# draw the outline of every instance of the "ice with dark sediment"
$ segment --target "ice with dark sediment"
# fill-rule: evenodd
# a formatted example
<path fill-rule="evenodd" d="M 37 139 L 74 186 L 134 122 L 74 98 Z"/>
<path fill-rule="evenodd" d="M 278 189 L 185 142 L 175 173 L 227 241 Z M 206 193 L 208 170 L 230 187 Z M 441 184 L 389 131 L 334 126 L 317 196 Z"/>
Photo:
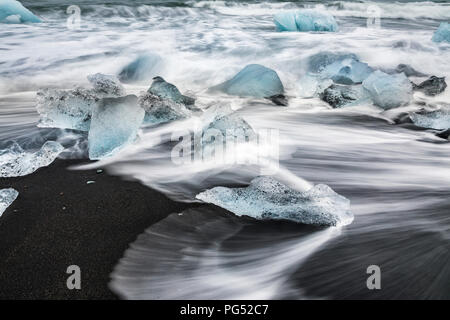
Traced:
<path fill-rule="evenodd" d="M 60 143 L 53 141 L 46 141 L 39 151 L 33 152 L 29 152 L 22 149 L 18 143 L 14 143 L 6 149 L 0 150 L 0 177 L 14 177 L 27 175 L 32 173 L 41 167 L 47 166 L 55 160 L 64 149 L 64 148 Z"/>
<path fill-rule="evenodd" d="M 39 127 L 51 127 L 62 128 L 85 131 L 89 130 L 92 112 L 93 108 L 101 98 L 111 96 L 119 96 L 125 94 L 125 90 L 118 80 L 113 76 L 98 74 L 88 76 L 88 80 L 92 84 L 93 89 L 76 88 L 71 90 L 49 89 L 42 89 L 37 92 L 36 103 L 36 107 L 37 111 L 40 115 Z"/>
<path fill-rule="evenodd" d="M 15 201 L 19 194 L 15 189 L 11 188 L 8 188 L 4 189 L 0 189 L 0 218 L 2 215 L 9 206 Z"/>
<path fill-rule="evenodd" d="M 371 74 L 368 78 L 364 80 L 362 85 L 367 91 L 374 104 L 384 109 L 389 109 L 405 105 L 411 101 L 413 90 L 411 82 L 408 79 L 403 73 L 390 75 L 378 70 Z"/>
<path fill-rule="evenodd" d="M 0 23 L 16 24 L 25 23 L 37 23 L 42 21 L 35 15 L 18 1 L 14 0 L 0 0 Z"/>
<path fill-rule="evenodd" d="M 445 107 L 438 110 L 428 111 L 425 110 L 411 114 L 410 117 L 414 124 L 420 127 L 439 130 L 443 130 L 450 129 L 450 107 Z"/>
<path fill-rule="evenodd" d="M 102 98 L 94 107 L 88 138 L 89 150 L 89 159 L 100 159 L 112 155 L 126 145 L 134 141 L 137 136 L 139 128 L 143 121 L 145 113 L 144 109 L 139 105 L 137 96 L 133 95 L 113 98 Z"/>
<path fill-rule="evenodd" d="M 444 22 L 442 22 L 439 27 L 435 32 L 433 35 L 432 40 L 433 41 L 437 43 L 443 42 L 447 42 L 450 43 L 450 23 Z"/>
<path fill-rule="evenodd" d="M 287 101 L 284 95 L 284 87 L 276 71 L 258 64 L 251 64 L 246 66 L 233 77 L 229 80 L 210 89 L 221 91 L 233 96 L 245 97 L 264 98 L 272 100 L 275 103 L 279 105 L 287 105 Z"/>
<path fill-rule="evenodd" d="M 119 72 L 118 77 L 121 82 L 128 83 L 143 81 L 152 79 L 154 77 L 158 67 L 162 60 L 161 57 L 155 54 L 143 54 L 138 56 L 135 60 L 128 64 Z"/>
<path fill-rule="evenodd" d="M 446 89 L 447 85 L 445 81 L 445 77 L 441 77 L 431 76 L 426 80 L 417 85 L 413 83 L 413 88 L 415 91 L 419 91 L 424 93 L 426 95 L 430 96 L 434 96 L 441 93 Z"/>
<path fill-rule="evenodd" d="M 239 216 L 249 216 L 257 219 L 266 220 L 290 220 L 298 223 L 327 226 L 341 226 L 349 224 L 353 221 L 353 216 L 350 210 L 350 201 L 344 197 L 338 194 L 326 185 L 319 184 L 306 191 L 302 192 L 293 189 L 285 185 L 270 177 L 258 177 L 251 181 L 250 185 L 245 188 L 238 188 L 216 187 L 205 191 L 197 195 L 196 198 L 205 202 L 214 204 L 230 211 Z"/>
<path fill-rule="evenodd" d="M 172 121 L 186 118 L 190 117 L 194 112 L 187 108 L 184 104 L 175 102 L 169 99 L 164 99 L 158 96 L 147 92 L 140 95 L 138 99 L 139 104 L 145 111 L 145 115 L 144 122 L 150 124 L 155 124 L 164 123 Z"/>
<path fill-rule="evenodd" d="M 277 31 L 283 32 L 284 31 L 297 31 L 301 32 L 312 31 L 321 31 L 334 32 L 338 30 L 338 26 L 335 19 L 332 15 L 325 11 L 321 11 L 309 9 L 301 9 L 303 10 L 287 11 L 278 13 L 274 15 L 274 21 Z"/>
<path fill-rule="evenodd" d="M 322 92 L 320 95 L 320 98 L 334 108 L 339 108 L 343 107 L 348 106 L 358 105 L 365 102 L 371 102 L 368 94 L 361 85 L 355 85 L 351 86 L 339 85 L 333 84 Z"/>
<path fill-rule="evenodd" d="M 191 97 L 186 96 L 181 93 L 176 86 L 172 84 L 167 82 L 166 82 L 162 77 L 158 76 L 153 78 L 152 86 L 148 90 L 148 92 L 161 98 L 170 100 L 176 103 L 183 104 L 187 106 L 194 105 L 195 103 L 195 99 Z"/>

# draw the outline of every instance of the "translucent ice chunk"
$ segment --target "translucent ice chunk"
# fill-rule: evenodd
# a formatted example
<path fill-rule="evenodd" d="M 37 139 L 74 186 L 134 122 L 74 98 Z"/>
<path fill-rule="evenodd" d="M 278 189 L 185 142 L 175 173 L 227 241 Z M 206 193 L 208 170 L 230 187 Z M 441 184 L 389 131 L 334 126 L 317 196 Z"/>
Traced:
<path fill-rule="evenodd" d="M 0 192 L 0 217 L 1 217 L 5 210 L 15 201 L 18 196 L 19 192 L 12 188 L 7 188 L 5 189 L 1 189 Z"/>
<path fill-rule="evenodd" d="M 352 60 L 359 61 L 358 57 L 355 54 L 342 52 L 335 52 L 337 53 L 325 51 L 324 52 L 320 52 L 309 57 L 307 62 L 308 66 L 308 71 L 314 73 L 319 73 L 323 71 L 325 67 L 339 61 Z"/>
<path fill-rule="evenodd" d="M 187 105 L 192 105 L 195 103 L 195 99 L 181 94 L 177 87 L 174 85 L 165 81 L 163 78 L 158 76 L 158 77 L 153 78 L 153 82 L 151 86 L 148 91 L 148 92 L 157 96 L 164 99 L 168 99 L 173 101 L 177 103 L 181 103 Z"/>
<path fill-rule="evenodd" d="M 35 152 L 26 152 L 16 143 L 6 149 L 0 151 L 0 177 L 14 177 L 27 175 L 32 173 L 41 167 L 47 166 L 53 162 L 64 149 L 62 145 L 57 142 L 51 141 L 46 141 L 39 151 Z"/>
<path fill-rule="evenodd" d="M 19 1 L 11 0 L 0 0 L 0 23 L 36 23 L 42 21 L 29 10 L 22 5 Z"/>
<path fill-rule="evenodd" d="M 94 89 L 89 89 L 77 88 L 72 90 L 44 89 L 38 91 L 36 101 L 37 103 L 36 108 L 41 117 L 38 126 L 43 127 L 54 127 L 85 131 L 89 130 L 92 112 L 93 108 L 102 97 L 113 97 L 125 94 L 125 90 L 118 80 L 114 76 L 98 74 L 87 76 Z"/>
<path fill-rule="evenodd" d="M 329 104 L 334 108 L 339 108 L 347 106 L 357 105 L 370 100 L 366 91 L 362 87 L 361 85 L 348 86 L 338 85 L 333 84 L 325 90 L 320 96 L 321 99 Z"/>
<path fill-rule="evenodd" d="M 349 200 L 337 194 L 328 186 L 321 184 L 317 185 L 305 192 L 300 192 L 290 188 L 271 178 L 267 177 L 258 177 L 252 181 L 248 187 L 244 188 L 236 188 L 216 187 L 198 194 L 196 198 L 206 202 L 211 203 L 224 208 L 234 213 L 239 216 L 249 216 L 258 219 L 271 220 L 289 220 L 300 223 L 317 225 L 336 226 L 340 226 L 350 224 L 353 220 L 353 215 L 349 212 L 350 204 Z"/>
<path fill-rule="evenodd" d="M 212 89 L 219 90 L 231 95 L 245 97 L 268 98 L 278 95 L 282 95 L 284 91 L 283 85 L 277 73 L 273 70 L 258 64 L 250 64 L 244 68 L 231 79 L 219 85 L 212 88 Z"/>
<path fill-rule="evenodd" d="M 439 43 L 440 42 L 450 42 L 450 24 L 446 22 L 442 22 L 439 27 L 435 32 L 432 38 L 432 41 Z"/>
<path fill-rule="evenodd" d="M 36 107 L 38 112 L 40 115 L 40 121 L 38 126 L 43 127 L 51 127 L 64 128 L 85 131 L 89 130 L 91 115 L 93 107 L 99 99 L 97 95 L 93 91 L 80 88 L 72 90 L 44 89 L 37 92 L 37 103 Z"/>
<path fill-rule="evenodd" d="M 419 127 L 441 130 L 450 129 L 450 109 L 443 109 L 430 112 L 414 113 L 410 115 L 411 120 Z"/>
<path fill-rule="evenodd" d="M 321 73 L 323 77 L 332 79 L 335 83 L 348 85 L 353 84 L 362 83 L 374 70 L 365 63 L 359 61 L 352 58 L 353 59 L 345 59 L 333 62 L 333 63 L 325 67 Z"/>
<path fill-rule="evenodd" d="M 175 120 L 186 118 L 192 115 L 192 111 L 186 108 L 185 104 L 177 103 L 169 99 L 164 99 L 157 96 L 153 94 L 147 92 L 139 97 L 138 102 L 141 107 L 145 110 L 145 123 L 153 123 L 153 124 L 169 122 Z"/>
<path fill-rule="evenodd" d="M 99 73 L 91 75 L 90 74 L 87 78 L 94 88 L 96 92 L 104 96 L 120 96 L 125 95 L 125 89 L 116 77 L 111 75 L 107 75 Z"/>
<path fill-rule="evenodd" d="M 338 26 L 333 16 L 329 13 L 315 10 L 307 9 L 302 10 L 282 12 L 274 15 L 274 22 L 278 31 L 329 31 L 333 32 L 338 30 Z"/>
<path fill-rule="evenodd" d="M 445 81 L 445 77 L 440 77 L 432 76 L 428 78 L 428 79 L 417 85 L 413 83 L 413 89 L 419 91 L 423 92 L 426 95 L 430 96 L 434 96 L 441 93 L 446 89 L 447 85 Z"/>
<path fill-rule="evenodd" d="M 114 98 L 104 98 L 95 105 L 92 116 L 91 124 L 88 137 L 89 151 L 89 159 L 99 159 L 113 154 L 125 145 L 134 141 L 137 135 L 140 126 L 144 118 L 145 112 L 138 104 L 138 99 L 134 94 L 122 97 Z"/>
<path fill-rule="evenodd" d="M 403 73 L 391 75 L 385 73 L 378 70 L 370 75 L 367 79 L 363 81 L 363 86 L 368 92 L 371 98 L 375 104 L 382 108 L 387 109 L 395 108 L 408 103 L 412 97 L 412 84 Z"/>
<path fill-rule="evenodd" d="M 123 68 L 119 73 L 118 78 L 124 83 L 148 80 L 154 77 L 157 67 L 161 63 L 161 59 L 158 55 L 152 54 L 139 55 L 133 62 L 132 62 Z"/>

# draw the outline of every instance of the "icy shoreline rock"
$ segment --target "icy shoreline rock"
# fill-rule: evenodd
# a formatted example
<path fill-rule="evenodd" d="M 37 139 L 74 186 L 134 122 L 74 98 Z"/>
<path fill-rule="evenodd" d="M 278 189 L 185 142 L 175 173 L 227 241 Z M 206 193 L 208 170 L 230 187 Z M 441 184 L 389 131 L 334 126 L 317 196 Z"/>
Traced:
<path fill-rule="evenodd" d="M 153 94 L 147 92 L 139 96 L 138 100 L 138 104 L 145 110 L 145 114 L 144 123 L 150 123 L 155 124 L 164 123 L 185 118 L 186 118 L 192 115 L 192 111 L 187 108 L 184 104 L 177 103 L 171 100 L 167 99 L 163 99 Z"/>
<path fill-rule="evenodd" d="M 153 78 L 152 86 L 148 89 L 148 93 L 150 93 L 164 99 L 172 100 L 173 102 L 183 104 L 187 106 L 195 104 L 195 99 L 181 94 L 177 87 L 174 85 L 165 81 L 162 77 L 158 76 Z"/>
<path fill-rule="evenodd" d="M 333 16 L 330 13 L 309 9 L 304 9 L 300 10 L 281 12 L 274 15 L 274 21 L 277 31 L 283 32 L 284 31 L 298 31 L 302 32 L 311 31 L 321 31 L 334 32 L 338 30 L 338 26 Z"/>
<path fill-rule="evenodd" d="M 39 151 L 33 153 L 24 151 L 16 142 L 8 148 L 0 151 L 0 177 L 14 177 L 27 175 L 32 173 L 41 167 L 47 166 L 53 162 L 64 149 L 62 145 L 54 141 L 46 141 Z"/>
<path fill-rule="evenodd" d="M 339 85 L 333 84 L 322 92 L 319 97 L 326 102 L 334 108 L 339 108 L 359 104 L 367 100 L 368 101 L 370 100 L 361 85 L 355 86 L 349 86 Z"/>
<path fill-rule="evenodd" d="M 0 192 L 0 218 L 2 215 L 9 206 L 15 201 L 19 194 L 15 189 L 11 188 L 7 188 L 5 189 L 1 189 Z"/>
<path fill-rule="evenodd" d="M 244 188 L 236 188 L 216 187 L 205 191 L 197 195 L 196 198 L 205 202 L 214 204 L 230 211 L 239 216 L 249 216 L 257 219 L 266 220 L 290 220 L 299 223 L 326 226 L 341 226 L 349 224 L 353 221 L 353 216 L 350 211 L 350 201 L 336 193 L 328 186 L 321 184 L 317 185 L 305 192 L 300 192 L 292 189 L 269 177 L 259 177 L 254 179 L 248 187 Z"/>
<path fill-rule="evenodd" d="M 422 92 L 426 95 L 430 96 L 434 96 L 441 93 L 446 89 L 447 85 L 445 81 L 445 77 L 441 77 L 431 76 L 431 77 L 417 85 L 413 83 L 413 90 Z"/>
<path fill-rule="evenodd" d="M 38 23 L 42 21 L 29 10 L 22 5 L 19 1 L 11 0 L 0 0 L 0 23 L 20 24 L 21 23 Z"/>

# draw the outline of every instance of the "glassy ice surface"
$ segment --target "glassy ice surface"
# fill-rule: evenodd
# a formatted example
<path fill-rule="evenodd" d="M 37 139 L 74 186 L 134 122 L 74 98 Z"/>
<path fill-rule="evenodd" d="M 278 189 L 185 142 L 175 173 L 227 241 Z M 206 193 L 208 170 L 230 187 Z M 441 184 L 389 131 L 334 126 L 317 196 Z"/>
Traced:
<path fill-rule="evenodd" d="M 302 9 L 304 10 L 282 12 L 274 15 L 274 22 L 278 31 L 329 31 L 334 32 L 338 30 L 338 26 L 333 16 L 327 12 L 307 9 Z"/>
<path fill-rule="evenodd" d="M 212 88 L 213 89 L 222 91 L 230 95 L 245 97 L 266 98 L 276 95 L 284 94 L 284 87 L 278 75 L 274 70 L 258 64 L 250 64 L 245 67 L 231 79 L 217 86 Z"/>
<path fill-rule="evenodd" d="M 0 23 L 14 23 L 12 24 L 19 23 L 37 23 L 42 21 L 29 10 L 22 5 L 19 1 L 11 0 L 0 0 Z"/>
<path fill-rule="evenodd" d="M 419 127 L 441 130 L 450 129 L 450 109 L 442 109 L 440 110 L 424 113 L 415 113 L 410 116 L 411 120 Z"/>
<path fill-rule="evenodd" d="M 4 189 L 0 189 L 0 218 L 5 211 L 14 201 L 18 196 L 19 192 L 12 188 L 8 188 Z"/>
<path fill-rule="evenodd" d="M 166 82 L 163 78 L 158 76 L 158 77 L 153 78 L 153 82 L 151 86 L 148 91 L 148 92 L 157 96 L 164 99 L 168 99 L 174 101 L 172 102 L 181 103 L 187 105 L 192 105 L 195 103 L 195 99 L 181 94 L 181 93 L 176 86 L 170 83 Z"/>
<path fill-rule="evenodd" d="M 139 97 L 138 102 L 141 107 L 145 110 L 145 116 L 144 123 L 151 123 L 155 124 L 168 122 L 189 117 L 193 113 L 183 104 L 177 103 L 169 99 L 164 99 L 160 97 L 150 93 L 145 93 Z"/>
<path fill-rule="evenodd" d="M 269 177 L 259 177 L 254 179 L 248 187 L 244 188 L 238 188 L 216 187 L 198 194 L 197 198 L 205 202 L 212 203 L 228 210 L 239 216 L 249 216 L 257 219 L 272 220 L 270 219 L 283 220 L 289 220 L 300 223 L 316 225 L 334 226 L 338 226 L 350 224 L 353 220 L 353 216 L 350 212 L 350 201 L 334 192 L 330 187 L 322 184 L 317 185 L 305 192 L 296 191 Z"/>
<path fill-rule="evenodd" d="M 127 83 L 149 80 L 153 78 L 155 74 L 157 67 L 161 62 L 161 57 L 155 54 L 145 54 L 139 56 L 133 61 L 127 65 L 119 72 L 118 77 L 122 82 Z"/>
<path fill-rule="evenodd" d="M 450 44 L 450 24 L 446 22 L 442 22 L 439 27 L 435 32 L 432 38 L 432 41 L 439 43 L 440 42 L 449 42 Z"/>
<path fill-rule="evenodd" d="M 381 71 L 377 70 L 370 75 L 363 83 L 363 87 L 369 92 L 371 98 L 376 105 L 384 109 L 389 109 L 401 106 L 407 104 L 412 99 L 412 84 L 403 73 L 391 75 L 385 73 Z"/>
<path fill-rule="evenodd" d="M 341 84 L 348 84 L 362 83 L 374 70 L 365 63 L 359 61 L 352 58 L 350 59 L 345 59 L 333 62 L 333 63 L 325 67 L 321 74 L 323 77 L 330 78 L 336 83 Z"/>
<path fill-rule="evenodd" d="M 134 95 L 127 95 L 129 96 L 114 98 L 103 98 L 94 108 L 88 137 L 89 149 L 89 159 L 99 159 L 113 154 L 125 145 L 134 141 L 137 135 L 139 128 L 143 121 L 145 112 L 138 104 L 138 98 Z"/>
<path fill-rule="evenodd" d="M 17 143 L 13 143 L 9 148 L 0 151 L 0 177 L 14 177 L 27 175 L 32 173 L 41 167 L 47 166 L 53 162 L 64 149 L 62 145 L 54 141 L 46 141 L 39 151 L 33 152 L 24 151 Z"/>

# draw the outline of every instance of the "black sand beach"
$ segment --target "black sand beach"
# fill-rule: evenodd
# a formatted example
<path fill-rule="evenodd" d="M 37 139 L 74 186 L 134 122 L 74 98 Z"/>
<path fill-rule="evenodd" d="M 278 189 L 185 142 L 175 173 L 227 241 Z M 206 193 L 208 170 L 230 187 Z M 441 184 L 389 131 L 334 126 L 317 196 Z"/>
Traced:
<path fill-rule="evenodd" d="M 19 193 L 18 199 L 4 212 L 0 220 L 0 299 L 113 299 L 117 298 L 108 288 L 109 276 L 115 265 L 131 242 L 150 225 L 164 218 L 172 212 L 183 210 L 187 205 L 172 201 L 163 195 L 136 182 L 124 181 L 120 178 L 108 175 L 105 171 L 98 173 L 94 170 L 84 171 L 76 171 L 66 169 L 80 161 L 57 160 L 48 167 L 41 168 L 33 174 L 23 177 L 0 179 L 0 188 L 14 187 Z M 78 265 L 81 269 L 81 290 L 69 290 L 66 285 L 66 280 L 70 276 L 66 271 L 69 265 Z M 96 181 L 88 185 L 87 181 Z"/>

